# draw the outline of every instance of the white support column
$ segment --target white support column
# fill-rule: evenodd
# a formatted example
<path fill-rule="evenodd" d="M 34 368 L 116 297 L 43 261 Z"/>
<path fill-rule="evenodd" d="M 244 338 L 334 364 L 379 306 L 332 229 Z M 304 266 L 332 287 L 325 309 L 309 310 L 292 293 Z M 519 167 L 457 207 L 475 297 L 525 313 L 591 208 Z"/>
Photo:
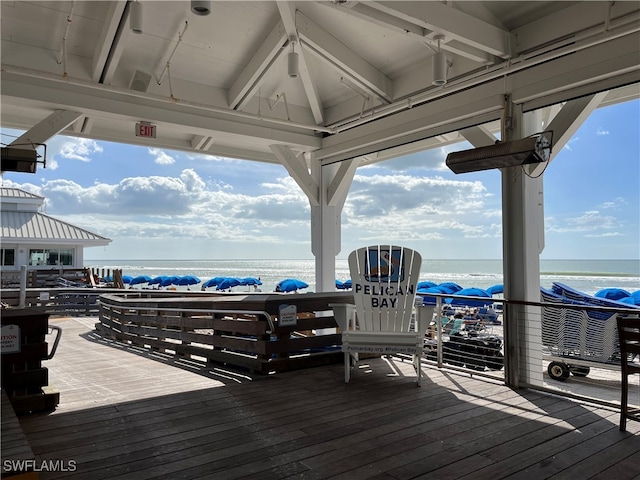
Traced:
<path fill-rule="evenodd" d="M 543 184 L 541 175 L 536 178 L 529 176 L 524 168 L 519 166 L 502 169 L 503 232 L 503 260 L 505 297 L 509 300 L 540 302 L 540 277 L 539 258 L 544 246 Z M 538 385 L 542 383 L 542 360 L 540 336 L 540 309 L 536 307 L 527 307 L 519 305 L 507 305 L 504 324 L 505 336 L 505 364 L 506 382 L 509 386 L 518 388 L 522 384 L 534 384 Z M 515 140 L 540 131 L 542 126 L 536 113 L 527 114 L 526 122 L 520 105 L 510 105 L 511 113 L 507 116 L 513 127 L 505 131 L 505 140 Z"/>
<path fill-rule="evenodd" d="M 341 228 L 340 217 L 341 211 L 321 201 L 320 205 L 315 206 L 311 206 L 311 249 L 315 259 L 316 285 L 316 291 L 321 292 L 327 292 L 335 290 L 335 258 L 340 251 L 341 239 Z M 319 168 L 320 172 L 323 170 Z"/>
<path fill-rule="evenodd" d="M 502 170 L 503 216 L 503 250 L 505 299 L 538 302 L 540 298 L 540 266 L 539 258 L 544 248 L 543 174 L 547 164 L 521 166 Z M 539 307 L 508 306 L 505 316 L 505 368 L 507 385 L 516 387 L 523 383 L 533 385 L 542 385 L 544 368 L 542 356 L 541 329 L 541 312 Z M 606 96 L 606 91 L 593 95 L 572 100 L 565 103 L 545 128 L 544 114 L 540 111 L 530 112 L 523 116 L 520 105 L 510 105 L 511 112 L 506 115 L 511 128 L 505 130 L 505 140 L 519 139 L 546 130 L 553 130 L 552 160 L 584 121 Z"/>
<path fill-rule="evenodd" d="M 319 204 L 315 206 L 311 204 L 311 231 L 312 251 L 316 260 L 315 268 L 316 272 L 316 291 L 335 291 L 335 259 L 341 250 L 341 214 L 357 165 L 357 160 L 350 160 L 336 164 L 323 166 L 317 161 L 311 161 L 311 174 L 318 184 L 320 193 Z"/>
<path fill-rule="evenodd" d="M 270 147 L 275 156 L 279 159 L 302 190 L 308 197 L 311 209 L 311 250 L 315 257 L 316 285 L 316 292 L 335 291 L 335 259 L 341 248 L 341 213 L 359 160 L 350 160 L 323 167 L 320 162 L 311 158 L 309 169 L 303 154 L 297 155 L 288 147 L 281 145 L 271 145 Z"/>

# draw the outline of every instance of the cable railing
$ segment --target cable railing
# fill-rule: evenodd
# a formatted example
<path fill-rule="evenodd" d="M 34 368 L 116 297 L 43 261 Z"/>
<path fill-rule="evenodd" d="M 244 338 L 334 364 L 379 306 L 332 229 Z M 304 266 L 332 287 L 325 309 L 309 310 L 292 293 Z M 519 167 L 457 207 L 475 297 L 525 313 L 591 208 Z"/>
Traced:
<path fill-rule="evenodd" d="M 615 319 L 619 316 L 640 316 L 640 309 L 621 304 L 613 306 L 592 305 L 572 299 L 546 295 L 543 289 L 540 302 L 521 302 L 502 299 L 484 299 L 486 305 L 481 306 L 482 299 L 478 297 L 456 297 L 458 306 L 450 306 L 451 295 L 441 294 L 424 295 L 425 303 L 436 304 L 434 317 L 425 335 L 425 363 L 432 366 L 505 381 L 508 367 L 514 370 L 519 386 L 538 389 L 592 403 L 618 408 L 621 382 L 620 365 L 621 359 Z M 629 386 L 630 404 L 640 406 L 640 386 L 637 378 L 630 379 L 636 383 Z M 516 346 L 514 355 L 506 355 L 510 337 Z M 465 298 L 473 306 L 463 306 Z"/>

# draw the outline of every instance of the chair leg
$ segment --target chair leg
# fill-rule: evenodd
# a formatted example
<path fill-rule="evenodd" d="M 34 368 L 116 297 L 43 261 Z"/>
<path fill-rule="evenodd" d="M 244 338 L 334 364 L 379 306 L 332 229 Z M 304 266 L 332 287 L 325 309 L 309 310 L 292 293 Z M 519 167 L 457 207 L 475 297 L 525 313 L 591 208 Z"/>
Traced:
<path fill-rule="evenodd" d="M 350 381 L 351 360 L 351 356 L 349 352 L 344 352 L 344 356 L 345 376 L 345 383 L 349 383 Z"/>
<path fill-rule="evenodd" d="M 417 377 L 417 387 L 420 387 L 421 385 L 422 370 L 421 369 L 421 359 L 420 355 L 414 355 L 414 359 L 413 361 L 414 367 L 416 371 Z"/>
<path fill-rule="evenodd" d="M 621 406 L 620 423 L 619 427 L 620 431 L 626 431 L 626 424 L 628 412 L 628 377 L 624 372 L 622 376 L 621 389 Z"/>

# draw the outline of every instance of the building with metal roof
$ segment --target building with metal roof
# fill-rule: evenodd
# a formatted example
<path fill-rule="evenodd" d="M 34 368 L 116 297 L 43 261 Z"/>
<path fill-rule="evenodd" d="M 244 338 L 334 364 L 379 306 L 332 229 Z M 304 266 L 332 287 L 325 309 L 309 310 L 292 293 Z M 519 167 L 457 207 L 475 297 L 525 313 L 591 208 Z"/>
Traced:
<path fill-rule="evenodd" d="M 0 187 L 1 233 L 1 268 L 3 272 L 18 271 L 22 265 L 26 265 L 28 269 L 48 267 L 82 268 L 84 260 L 84 248 L 109 245 L 111 239 L 52 217 L 41 212 L 45 198 L 17 188 Z"/>

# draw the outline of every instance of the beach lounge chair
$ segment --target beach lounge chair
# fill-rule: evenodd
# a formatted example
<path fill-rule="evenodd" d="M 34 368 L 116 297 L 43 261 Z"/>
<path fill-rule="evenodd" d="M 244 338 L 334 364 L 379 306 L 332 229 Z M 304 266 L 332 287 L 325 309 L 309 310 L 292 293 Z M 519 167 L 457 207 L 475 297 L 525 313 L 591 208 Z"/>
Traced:
<path fill-rule="evenodd" d="M 629 375 L 640 375 L 640 363 L 634 362 L 635 357 L 640 355 L 640 317 L 617 316 L 617 321 L 618 333 L 620 345 L 622 378 L 621 387 L 621 407 L 620 424 L 619 429 L 625 432 L 627 419 L 631 419 L 636 421 L 640 421 L 640 409 L 636 408 L 630 409 L 628 403 Z"/>
<path fill-rule="evenodd" d="M 390 245 L 377 245 L 361 248 L 352 252 L 348 260 L 353 288 L 354 305 L 348 304 L 332 304 L 335 318 L 342 331 L 342 348 L 345 364 L 345 382 L 349 383 L 351 376 L 351 369 L 358 363 L 358 353 L 364 352 L 386 355 L 397 353 L 412 354 L 417 375 L 417 386 L 421 383 L 420 360 L 422 356 L 424 337 L 428 325 L 433 315 L 433 306 L 422 306 L 422 298 L 413 322 L 412 317 L 416 295 L 416 286 L 419 276 L 421 264 L 421 254 L 408 248 Z"/>

